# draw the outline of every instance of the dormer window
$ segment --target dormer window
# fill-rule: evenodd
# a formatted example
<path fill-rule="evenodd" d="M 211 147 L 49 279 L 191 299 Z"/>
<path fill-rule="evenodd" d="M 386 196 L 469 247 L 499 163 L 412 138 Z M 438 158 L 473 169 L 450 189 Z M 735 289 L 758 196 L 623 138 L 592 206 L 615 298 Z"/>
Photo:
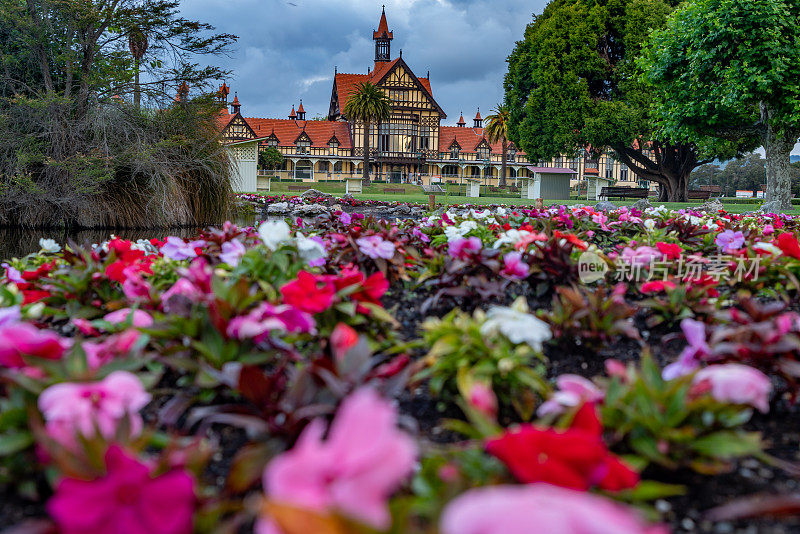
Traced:
<path fill-rule="evenodd" d="M 479 146 L 477 149 L 477 159 L 482 160 L 488 160 L 490 156 L 490 149 L 488 146 L 482 145 L 484 146 Z"/>
<path fill-rule="evenodd" d="M 267 145 L 268 147 L 277 148 L 278 144 L 278 139 L 274 137 L 268 138 Z"/>
<path fill-rule="evenodd" d="M 337 155 L 338 153 L 339 143 L 337 139 L 336 138 L 332 138 L 328 143 L 329 153 L 331 155 Z"/>
<path fill-rule="evenodd" d="M 311 141 L 306 138 L 301 138 L 296 143 L 296 154 L 310 154 Z"/>
<path fill-rule="evenodd" d="M 450 159 L 454 159 L 455 160 L 459 159 L 460 153 L 460 148 L 459 146 L 454 144 L 450 148 Z"/>
<path fill-rule="evenodd" d="M 507 154 L 507 160 L 511 162 L 515 162 L 516 156 L 517 151 L 515 146 L 511 145 L 508 149 Z"/>

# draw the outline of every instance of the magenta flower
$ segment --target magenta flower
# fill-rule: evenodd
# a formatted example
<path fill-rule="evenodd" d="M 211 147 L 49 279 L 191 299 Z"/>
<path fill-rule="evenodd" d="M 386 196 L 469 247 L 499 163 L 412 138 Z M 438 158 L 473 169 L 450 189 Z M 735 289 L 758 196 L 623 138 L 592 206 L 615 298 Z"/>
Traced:
<path fill-rule="evenodd" d="M 742 364 L 730 363 L 719 365 L 712 365 L 699 370 L 694 377 L 694 383 L 708 383 L 711 388 L 710 392 L 712 397 L 719 402 L 737 404 L 744 404 L 751 405 L 766 414 L 769 410 L 769 398 L 772 387 L 769 378 L 762 372 L 752 367 Z"/>
<path fill-rule="evenodd" d="M 446 505 L 440 520 L 440 534 L 526 534 L 532 532 L 568 534 L 667 534 L 667 530 L 659 526 L 649 525 L 642 520 L 637 512 L 600 496 L 541 483 L 515 486 L 491 486 L 469 490 Z"/>
<path fill-rule="evenodd" d="M 163 255 L 169 258 L 177 261 L 195 258 L 197 255 L 195 248 L 204 246 L 206 241 L 198 240 L 189 242 L 185 242 L 180 238 L 173 236 L 167 237 L 165 244 L 159 249 Z"/>
<path fill-rule="evenodd" d="M 41 330 L 26 322 L 14 322 L 15 313 L 10 311 L 5 325 L 0 328 L 0 366 L 15 368 L 27 367 L 22 356 L 29 356 L 53 360 L 60 359 L 70 344 L 54 332 L 49 330 Z"/>
<path fill-rule="evenodd" d="M 122 284 L 123 292 L 128 300 L 132 302 L 150 301 L 151 286 L 142 276 L 138 266 L 128 266 L 123 271 L 124 280 Z"/>
<path fill-rule="evenodd" d="M 680 354 L 677 361 L 666 366 L 663 370 L 662 375 L 665 380 L 671 380 L 684 375 L 694 372 L 700 365 L 700 359 L 711 354 L 711 350 L 706 340 L 705 327 L 704 323 L 688 318 L 681 320 L 681 327 L 689 345 Z"/>
<path fill-rule="evenodd" d="M 312 315 L 289 305 L 273 305 L 263 301 L 261 304 L 246 315 L 233 318 L 228 324 L 227 333 L 230 337 L 238 339 L 248 339 L 253 338 L 257 343 L 272 331 L 295 333 L 313 333 L 315 329 L 315 322 Z"/>
<path fill-rule="evenodd" d="M 72 448 L 77 444 L 76 437 L 79 433 L 86 437 L 94 437 L 96 428 L 105 439 L 113 439 L 116 435 L 119 423 L 127 416 L 132 437 L 141 434 L 143 423 L 138 411 L 148 404 L 151 398 L 136 375 L 126 371 L 115 371 L 99 382 L 87 383 L 60 383 L 49 387 L 42 392 L 38 400 L 38 406 L 44 417 L 48 434 L 55 440 L 66 447 Z"/>
<path fill-rule="evenodd" d="M 343 225 L 348 226 L 352 223 L 352 219 L 351 215 L 345 212 L 342 212 L 339 216 L 339 220 Z"/>
<path fill-rule="evenodd" d="M 472 237 L 466 238 L 462 237 L 458 237 L 449 242 L 448 253 L 451 257 L 464 261 L 468 260 L 473 256 L 480 253 L 482 249 L 482 242 L 480 238 L 476 237 Z"/>
<path fill-rule="evenodd" d="M 146 328 L 151 326 L 154 322 L 153 318 L 146 312 L 142 310 L 128 308 L 124 308 L 107 314 L 102 318 L 106 321 L 112 324 L 122 324 L 130 321 L 132 325 L 137 328 Z"/>
<path fill-rule="evenodd" d="M 417 452 L 416 446 L 411 437 L 397 429 L 397 411 L 371 388 L 361 388 L 343 401 L 324 440 L 325 426 L 323 420 L 315 420 L 305 428 L 293 449 L 280 455 L 271 461 L 264 472 L 264 486 L 267 497 L 272 500 L 315 511 L 335 510 L 367 525 L 382 530 L 388 528 L 391 520 L 386 501 L 413 469 Z M 269 519 L 262 519 L 255 530 L 259 534 L 281 532 Z"/>
<path fill-rule="evenodd" d="M 237 266 L 242 256 L 245 254 L 246 250 L 245 246 L 238 240 L 234 238 L 230 241 L 223 243 L 221 247 L 221 253 L 219 256 L 222 261 L 234 267 Z"/>
<path fill-rule="evenodd" d="M 430 242 L 430 237 L 419 229 L 416 225 L 412 231 L 412 235 L 420 239 L 423 243 L 427 243 Z"/>
<path fill-rule="evenodd" d="M 735 231 L 728 229 L 721 233 L 716 237 L 715 242 L 720 249 L 725 253 L 731 253 L 742 248 L 745 240 L 743 233 L 740 231 L 733 232 Z"/>
<path fill-rule="evenodd" d="M 186 278 L 179 278 L 161 297 L 161 306 L 164 311 L 168 313 L 177 313 L 182 310 L 188 310 L 192 304 L 200 302 L 204 299 L 205 295 L 204 291 L 199 288 L 190 280 Z"/>
<path fill-rule="evenodd" d="M 117 357 L 128 355 L 140 337 L 140 333 L 134 329 L 129 329 L 122 332 L 108 337 L 101 342 L 95 341 L 85 341 L 81 346 L 85 353 L 87 358 L 87 363 L 90 369 L 95 370 L 99 368 Z"/>
<path fill-rule="evenodd" d="M 195 501 L 192 478 L 185 470 L 174 470 L 153 478 L 151 468 L 130 456 L 117 445 L 112 445 L 105 454 L 106 475 L 94 480 L 62 479 L 58 484 L 54 495 L 47 504 L 47 509 L 63 534 L 191 534 Z"/>
<path fill-rule="evenodd" d="M 504 267 L 501 273 L 511 278 L 520 280 L 526 278 L 529 273 L 529 267 L 522 259 L 522 254 L 519 252 L 510 252 L 504 255 Z"/>
<path fill-rule="evenodd" d="M 24 283 L 25 281 L 20 272 L 15 268 L 9 264 L 4 262 L 0 266 L 6 269 L 6 276 L 9 282 L 18 283 Z"/>
<path fill-rule="evenodd" d="M 558 390 L 545 402 L 538 408 L 537 413 L 540 417 L 548 415 L 559 415 L 565 411 L 565 409 L 579 406 L 586 402 L 598 402 L 603 400 L 605 396 L 604 392 L 600 389 L 591 381 L 578 375 L 570 374 L 563 374 L 556 379 L 556 383 Z"/>
<path fill-rule="evenodd" d="M 382 258 L 387 260 L 392 258 L 395 253 L 395 245 L 390 241 L 384 240 L 380 235 L 370 235 L 372 236 L 362 237 L 356 240 L 360 251 L 364 254 L 374 259 Z"/>
<path fill-rule="evenodd" d="M 635 249 L 629 247 L 625 247 L 621 255 L 624 262 L 633 266 L 648 266 L 653 261 L 659 260 L 663 255 L 655 248 L 647 246 L 641 246 Z"/>

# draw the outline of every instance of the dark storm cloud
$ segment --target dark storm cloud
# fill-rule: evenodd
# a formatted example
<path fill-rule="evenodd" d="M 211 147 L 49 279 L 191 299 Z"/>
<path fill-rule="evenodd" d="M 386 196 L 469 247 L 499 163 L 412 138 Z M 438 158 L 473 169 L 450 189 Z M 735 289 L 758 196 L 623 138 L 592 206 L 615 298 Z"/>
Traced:
<path fill-rule="evenodd" d="M 219 61 L 224 67 L 234 71 L 234 79 L 228 84 L 237 92 L 246 116 L 285 117 L 302 98 L 309 117 L 327 114 L 335 64 L 341 72 L 365 73 L 373 65 L 374 50 L 371 31 L 377 27 L 382 3 L 357 0 L 184 0 L 181 11 L 184 16 L 212 23 L 221 31 L 237 34 L 240 38 L 234 54 Z M 469 123 L 479 105 L 483 116 L 502 99 L 502 81 L 506 68 L 505 59 L 523 32 L 533 13 L 543 10 L 546 1 L 497 0 L 489 1 L 385 0 L 389 28 L 395 33 L 391 53 L 395 58 L 402 48 L 404 59 L 419 77 L 430 70 L 434 96 L 449 116 L 445 123 L 455 124 L 462 109 Z"/>

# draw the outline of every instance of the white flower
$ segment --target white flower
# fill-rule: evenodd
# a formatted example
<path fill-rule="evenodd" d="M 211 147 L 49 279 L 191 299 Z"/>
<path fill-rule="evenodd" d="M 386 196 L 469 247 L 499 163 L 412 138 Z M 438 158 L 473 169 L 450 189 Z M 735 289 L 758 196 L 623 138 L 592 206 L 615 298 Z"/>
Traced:
<path fill-rule="evenodd" d="M 491 307 L 487 313 L 487 319 L 481 327 L 481 334 L 486 335 L 493 335 L 500 333 L 516 344 L 526 343 L 537 351 L 541 351 L 543 342 L 549 340 L 552 336 L 549 326 L 544 322 L 523 310 L 527 308 L 523 299 L 519 299 L 514 303 L 514 307 Z"/>
<path fill-rule="evenodd" d="M 651 219 L 646 219 L 643 224 L 646 230 L 651 231 L 655 228 L 656 222 L 655 220 Z"/>
<path fill-rule="evenodd" d="M 478 219 L 484 219 L 491 215 L 491 211 L 487 209 L 484 210 L 480 212 L 477 212 L 473 209 L 470 210 L 470 215 L 475 218 Z"/>
<path fill-rule="evenodd" d="M 766 242 L 757 242 L 752 246 L 753 250 L 771 254 L 773 256 L 780 256 L 782 253 L 781 249 L 776 246 L 772 243 Z"/>
<path fill-rule="evenodd" d="M 61 247 L 54 239 L 46 238 L 40 238 L 39 242 L 42 252 L 56 253 L 60 251 Z"/>
<path fill-rule="evenodd" d="M 511 245 L 515 244 L 519 241 L 525 236 L 530 234 L 531 232 L 524 230 L 511 229 L 503 233 L 498 236 L 498 240 L 493 244 L 493 248 L 497 249 L 505 244 L 509 244 Z"/>
<path fill-rule="evenodd" d="M 471 231 L 478 228 L 477 222 L 470 220 L 464 220 L 461 224 L 457 226 L 453 225 L 445 227 L 444 232 L 448 240 L 451 241 L 457 238 L 464 236 Z"/>
<path fill-rule="evenodd" d="M 323 244 L 316 240 L 305 236 L 300 232 L 297 231 L 295 241 L 299 254 L 303 260 L 310 264 L 315 264 L 327 257 L 327 252 Z"/>
<path fill-rule="evenodd" d="M 131 245 L 131 249 L 143 251 L 147 254 L 154 254 L 158 253 L 158 248 L 150 243 L 150 241 L 144 239 L 140 239 Z"/>
<path fill-rule="evenodd" d="M 272 251 L 276 250 L 283 243 L 291 239 L 291 231 L 289 226 L 286 222 L 281 220 L 282 221 L 267 221 L 261 224 L 258 230 L 259 236 L 267 247 Z"/>
<path fill-rule="evenodd" d="M 497 216 L 503 217 L 506 216 L 507 212 L 507 210 L 506 209 L 502 207 L 498 207 L 495 212 Z"/>

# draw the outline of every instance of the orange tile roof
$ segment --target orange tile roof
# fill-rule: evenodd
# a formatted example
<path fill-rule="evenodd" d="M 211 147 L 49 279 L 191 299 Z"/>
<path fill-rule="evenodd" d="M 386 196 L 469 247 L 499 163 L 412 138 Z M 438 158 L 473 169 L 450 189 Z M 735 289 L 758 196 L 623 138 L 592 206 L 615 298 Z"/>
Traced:
<path fill-rule="evenodd" d="M 401 59 L 399 58 L 387 63 L 381 63 L 379 68 L 369 74 L 336 73 L 334 82 L 339 100 L 340 109 L 343 109 L 348 99 L 356 90 L 358 84 L 368 81 L 372 83 L 376 83 L 382 79 L 396 64 Z M 418 78 L 418 79 L 427 92 L 433 97 L 431 86 L 428 78 Z"/>
<path fill-rule="evenodd" d="M 273 133 L 278 138 L 280 146 L 292 146 L 304 130 L 311 140 L 312 147 L 326 148 L 329 140 L 335 136 L 339 142 L 339 147 L 343 149 L 351 149 L 352 145 L 349 124 L 342 121 L 309 121 L 282 119 L 252 118 L 244 118 L 255 132 L 259 139 L 269 138 Z"/>
<path fill-rule="evenodd" d="M 384 9 L 382 12 L 381 18 L 379 24 L 378 30 L 373 32 L 373 39 L 385 38 L 389 39 L 393 39 L 393 32 L 389 32 L 388 25 Z"/>
<path fill-rule="evenodd" d="M 448 151 L 454 139 L 461 148 L 461 151 L 471 153 L 476 152 L 476 148 L 484 138 L 484 128 L 470 128 L 454 126 L 441 126 L 439 136 L 439 151 Z M 490 144 L 492 153 L 502 153 L 502 143 L 499 142 Z M 524 155 L 524 151 L 518 150 L 516 154 Z"/>
<path fill-rule="evenodd" d="M 216 121 L 220 128 L 220 130 L 224 130 L 227 125 L 228 125 L 230 121 L 233 116 L 229 113 L 227 108 L 223 108 L 216 116 Z"/>

